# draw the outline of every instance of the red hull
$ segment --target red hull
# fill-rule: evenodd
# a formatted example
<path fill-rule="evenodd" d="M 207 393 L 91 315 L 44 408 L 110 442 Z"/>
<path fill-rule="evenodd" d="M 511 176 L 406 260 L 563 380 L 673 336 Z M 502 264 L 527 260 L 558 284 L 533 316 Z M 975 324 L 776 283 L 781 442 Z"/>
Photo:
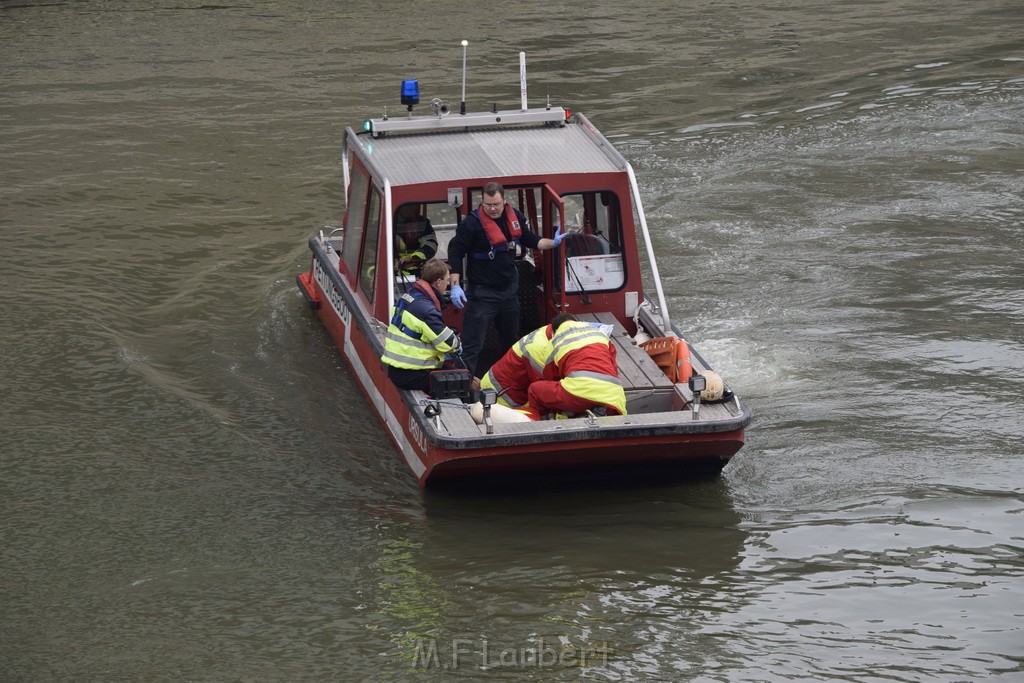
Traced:
<path fill-rule="evenodd" d="M 299 277 L 299 283 L 328 332 L 357 377 L 361 390 L 375 411 L 422 487 L 460 479 L 512 474 L 535 473 L 540 479 L 547 473 L 570 470 L 582 478 L 633 469 L 641 473 L 645 468 L 660 472 L 672 467 L 685 471 L 690 464 L 695 472 L 718 471 L 744 444 L 743 428 L 724 432 L 688 434 L 672 434 L 622 438 L 611 437 L 481 448 L 445 448 L 430 442 L 411 414 L 399 391 L 390 380 L 373 347 L 356 326 L 350 330 L 333 306 L 320 304 L 327 300 L 319 283 L 308 274 Z"/>
<path fill-rule="evenodd" d="M 720 469 L 744 444 L 744 431 L 740 429 L 732 432 L 670 438 L 660 437 L 619 439 L 613 438 L 511 448 L 461 451 L 433 448 L 427 454 L 428 469 L 420 479 L 421 486 L 457 477 L 471 477 L 530 472 L 542 476 L 545 472 L 571 470 L 583 476 L 600 472 L 607 468 L 619 474 L 634 467 L 639 474 L 648 468 L 662 473 L 670 466 L 678 466 L 680 470 L 705 470 L 712 462 L 711 469 Z M 698 463 L 701 467 L 687 468 Z"/>

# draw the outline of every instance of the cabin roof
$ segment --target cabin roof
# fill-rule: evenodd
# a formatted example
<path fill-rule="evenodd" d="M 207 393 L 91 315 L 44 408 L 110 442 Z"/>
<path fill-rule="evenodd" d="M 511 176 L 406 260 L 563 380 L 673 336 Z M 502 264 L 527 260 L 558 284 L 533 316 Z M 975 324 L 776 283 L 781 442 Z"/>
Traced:
<path fill-rule="evenodd" d="M 617 172 L 625 171 L 624 163 L 605 138 L 590 126 L 575 122 L 560 126 L 536 126 L 384 135 L 374 138 L 349 131 L 349 145 L 357 149 L 375 172 L 384 176 L 394 186 L 475 178 L 487 180 L 514 176 Z"/>

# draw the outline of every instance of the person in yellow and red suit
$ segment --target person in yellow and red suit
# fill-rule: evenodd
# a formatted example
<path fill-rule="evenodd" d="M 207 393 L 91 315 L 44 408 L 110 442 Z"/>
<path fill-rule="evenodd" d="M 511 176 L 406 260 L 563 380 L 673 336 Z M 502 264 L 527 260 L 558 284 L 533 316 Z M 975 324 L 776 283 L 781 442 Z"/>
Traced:
<path fill-rule="evenodd" d="M 552 339 L 557 331 L 564 322 L 577 320 L 572 314 L 562 313 L 555 317 L 550 324 L 536 329 L 526 335 L 517 342 L 494 364 L 481 380 L 481 390 L 492 389 L 498 393 L 498 403 L 516 409 L 522 409 L 528 401 L 528 389 L 531 384 L 542 379 L 558 379 L 557 371 L 551 359 L 552 349 Z"/>
<path fill-rule="evenodd" d="M 455 331 L 445 325 L 442 319 L 439 296 L 448 288 L 449 268 L 442 260 L 432 259 L 424 264 L 420 272 L 420 276 L 407 293 L 400 295 L 391 310 L 390 324 L 386 334 L 384 350 L 381 360 L 388 368 L 388 376 L 397 387 L 405 389 L 429 390 L 430 372 L 440 367 L 444 361 L 446 354 L 457 353 L 461 347 L 461 342 Z"/>
<path fill-rule="evenodd" d="M 570 417 L 590 411 L 598 415 L 626 415 L 625 395 L 617 372 L 616 351 L 608 336 L 596 326 L 584 322 L 568 321 L 560 326 L 552 341 L 552 351 L 549 362 L 553 363 L 560 379 L 554 380 L 545 379 L 531 383 L 527 393 L 529 407 L 543 416 L 557 412 Z"/>

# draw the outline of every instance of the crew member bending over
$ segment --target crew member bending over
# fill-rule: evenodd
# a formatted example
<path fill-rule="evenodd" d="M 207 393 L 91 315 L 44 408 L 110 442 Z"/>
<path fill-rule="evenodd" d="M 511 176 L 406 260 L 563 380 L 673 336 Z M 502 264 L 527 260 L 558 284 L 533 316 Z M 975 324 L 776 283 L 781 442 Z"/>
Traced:
<path fill-rule="evenodd" d="M 553 363 L 560 379 L 536 381 L 530 384 L 527 394 L 529 406 L 543 416 L 553 413 L 562 413 L 570 417 L 589 411 L 599 415 L 626 414 L 625 394 L 618 376 L 615 347 L 605 333 L 591 324 L 577 321 L 567 321 L 560 326 L 552 341 L 552 351 L 549 362 Z"/>
<path fill-rule="evenodd" d="M 534 382 L 544 379 L 559 379 L 552 357 L 552 338 L 564 322 L 577 320 L 573 314 L 563 313 L 555 317 L 550 324 L 539 328 L 527 334 L 512 346 L 490 369 L 481 380 L 481 389 L 492 389 L 498 392 L 498 403 L 513 408 L 520 409 L 528 403 L 528 387 Z"/>

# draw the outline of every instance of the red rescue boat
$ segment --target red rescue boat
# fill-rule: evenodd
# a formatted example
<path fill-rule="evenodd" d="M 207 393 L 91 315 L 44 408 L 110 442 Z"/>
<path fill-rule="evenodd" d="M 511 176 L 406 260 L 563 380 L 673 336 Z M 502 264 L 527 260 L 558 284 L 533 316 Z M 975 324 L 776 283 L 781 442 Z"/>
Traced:
<path fill-rule="evenodd" d="M 728 387 L 670 319 L 632 166 L 584 115 L 558 107 L 528 108 L 518 110 L 456 113 L 436 98 L 428 114 L 368 119 L 359 131 L 346 129 L 343 160 L 347 206 L 342 225 L 310 237 L 311 267 L 297 278 L 300 289 L 353 371 L 360 386 L 421 486 L 485 477 L 514 475 L 541 480 L 566 473 L 583 478 L 646 474 L 715 475 L 742 446 L 751 412 Z M 557 250 L 522 252 L 517 261 L 523 334 L 545 324 L 562 311 L 605 326 L 617 351 L 619 376 L 627 397 L 627 414 L 499 424 L 488 415 L 479 425 L 459 396 L 448 398 L 395 388 L 381 360 L 391 305 L 409 283 L 397 264 L 395 214 L 410 204 L 435 227 L 440 258 L 463 217 L 481 202 L 481 188 L 490 180 L 503 184 L 507 199 L 524 214 L 537 234 L 551 238 L 559 225 L 569 233 Z M 502 353 L 493 334 L 480 357 L 479 375 Z M 461 331 L 462 311 L 450 305 L 443 312 L 447 325 Z M 653 276 L 649 286 L 644 282 L 640 253 Z"/>

